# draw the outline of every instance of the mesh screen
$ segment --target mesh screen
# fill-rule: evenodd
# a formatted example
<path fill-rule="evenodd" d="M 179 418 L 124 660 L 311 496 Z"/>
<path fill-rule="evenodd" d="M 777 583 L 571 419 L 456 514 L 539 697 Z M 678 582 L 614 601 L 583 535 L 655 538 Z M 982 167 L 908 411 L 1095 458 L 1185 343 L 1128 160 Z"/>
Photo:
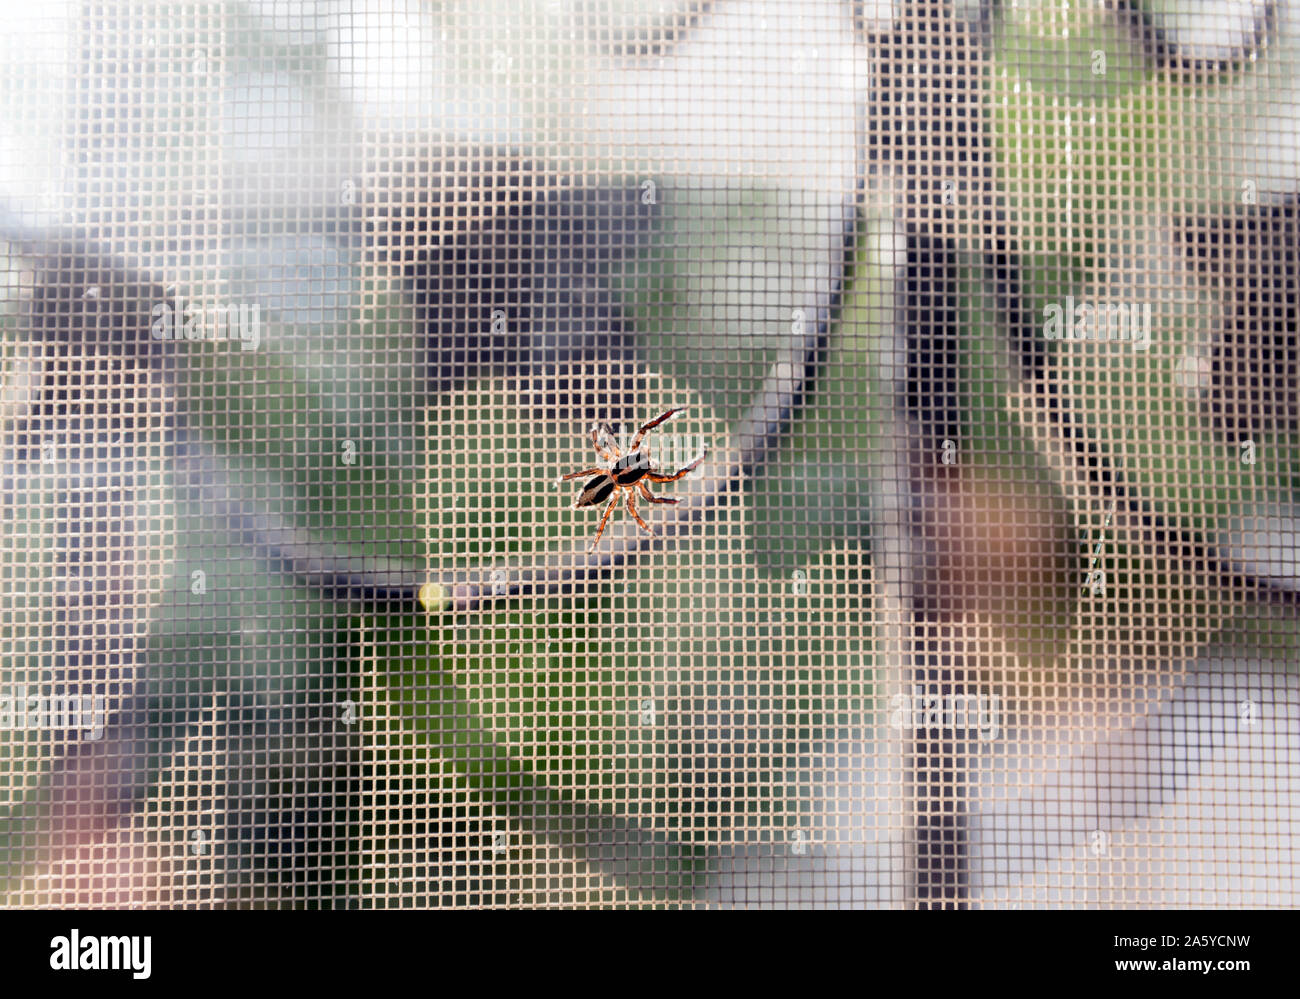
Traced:
<path fill-rule="evenodd" d="M 1297 905 L 1300 757 L 1297 293 L 1300 6 L 1291 0 L 761 0 L 126 3 L 13 4 L 0 55 L 0 330 L 0 903 L 8 907 L 1252 907 Z"/>

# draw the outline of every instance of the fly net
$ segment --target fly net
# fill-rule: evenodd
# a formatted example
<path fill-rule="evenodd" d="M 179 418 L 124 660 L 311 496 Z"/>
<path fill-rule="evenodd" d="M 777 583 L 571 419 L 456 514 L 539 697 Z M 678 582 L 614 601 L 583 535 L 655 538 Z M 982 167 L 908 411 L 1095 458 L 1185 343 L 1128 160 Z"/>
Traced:
<path fill-rule="evenodd" d="M 1300 760 L 1297 293 L 1300 6 L 1291 0 L 646 0 L 88 3 L 14 4 L 0 55 L 0 903 L 10 907 L 1251 907 L 1296 905 Z"/>

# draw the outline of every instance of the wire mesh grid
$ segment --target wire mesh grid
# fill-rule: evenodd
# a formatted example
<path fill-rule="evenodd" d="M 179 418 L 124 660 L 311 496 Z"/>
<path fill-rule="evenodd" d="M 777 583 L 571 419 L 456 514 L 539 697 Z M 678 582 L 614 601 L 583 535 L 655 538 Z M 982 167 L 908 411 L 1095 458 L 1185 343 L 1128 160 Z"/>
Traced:
<path fill-rule="evenodd" d="M 1297 227 L 1296 92 L 1300 15 L 1291 0 L 980 0 L 339 3 L 60 3 L 15 12 L 1 71 L 0 258 L 4 261 L 0 699 L 0 899 L 6 907 L 1209 907 L 1294 905 L 1300 739 L 1296 625 Z"/>

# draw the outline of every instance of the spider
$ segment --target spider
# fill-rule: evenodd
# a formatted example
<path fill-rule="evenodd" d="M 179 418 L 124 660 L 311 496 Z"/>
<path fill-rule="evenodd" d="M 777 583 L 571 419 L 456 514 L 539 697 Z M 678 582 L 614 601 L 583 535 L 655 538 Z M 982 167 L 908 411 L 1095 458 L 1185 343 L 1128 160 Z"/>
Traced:
<path fill-rule="evenodd" d="M 641 427 L 632 441 L 628 455 L 622 454 L 615 440 L 612 428 L 606 423 L 597 424 L 590 429 L 593 446 L 602 459 L 613 462 L 610 468 L 596 467 L 567 474 L 561 477 L 563 481 L 594 474 L 596 477 L 587 482 L 574 504 L 574 509 L 597 505 L 614 494 L 606 508 L 589 551 L 596 548 L 621 492 L 626 491 L 626 503 L 628 511 L 644 531 L 655 534 L 637 512 L 635 505 L 636 490 L 652 504 L 676 504 L 680 500 L 657 497 L 648 490 L 647 482 L 670 482 L 680 479 L 699 465 L 703 456 L 671 475 L 654 472 L 648 454 L 639 447 L 647 432 L 684 411 L 684 407 L 669 410 Z M 602 447 L 599 438 L 600 430 L 605 430 L 609 443 L 609 449 Z"/>

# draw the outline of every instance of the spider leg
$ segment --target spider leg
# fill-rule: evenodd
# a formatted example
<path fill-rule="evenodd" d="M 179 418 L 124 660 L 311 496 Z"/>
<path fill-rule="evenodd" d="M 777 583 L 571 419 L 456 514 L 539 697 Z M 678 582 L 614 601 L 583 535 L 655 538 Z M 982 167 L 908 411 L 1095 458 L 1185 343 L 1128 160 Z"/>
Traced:
<path fill-rule="evenodd" d="M 676 414 L 684 411 L 685 407 L 671 409 L 642 426 L 638 431 L 630 446 L 631 451 L 636 451 L 639 445 L 648 431 L 661 424 Z"/>
<path fill-rule="evenodd" d="M 702 456 L 672 475 L 667 475 L 651 472 L 646 475 L 644 479 L 654 482 L 669 482 L 677 480 L 681 478 L 697 467 L 704 460 Z"/>
<path fill-rule="evenodd" d="M 561 476 L 561 481 L 605 472 L 605 469 L 597 467 L 595 468 L 569 473 Z"/>
<path fill-rule="evenodd" d="M 626 494 L 626 504 L 629 512 L 644 531 L 653 535 L 654 531 L 646 523 L 641 517 L 637 511 L 635 505 L 635 491 L 631 489 L 627 489 Z"/>
<path fill-rule="evenodd" d="M 593 551 L 597 546 L 610 516 L 619 499 L 618 489 L 616 489 L 615 494 L 608 504 L 600 521 L 596 535 L 588 551 Z"/>
<path fill-rule="evenodd" d="M 592 426 L 591 435 L 593 446 L 599 455 L 606 460 L 611 460 L 611 456 L 608 452 L 612 450 L 612 458 L 622 457 L 613 429 L 608 423 L 602 421 Z M 605 431 L 610 444 L 610 448 L 603 448 L 599 442 L 599 432 L 602 428 Z"/>
<path fill-rule="evenodd" d="M 638 485 L 640 491 L 645 499 L 654 504 L 676 504 L 680 502 L 678 499 L 658 497 L 651 493 L 646 483 L 643 479 Z"/>

